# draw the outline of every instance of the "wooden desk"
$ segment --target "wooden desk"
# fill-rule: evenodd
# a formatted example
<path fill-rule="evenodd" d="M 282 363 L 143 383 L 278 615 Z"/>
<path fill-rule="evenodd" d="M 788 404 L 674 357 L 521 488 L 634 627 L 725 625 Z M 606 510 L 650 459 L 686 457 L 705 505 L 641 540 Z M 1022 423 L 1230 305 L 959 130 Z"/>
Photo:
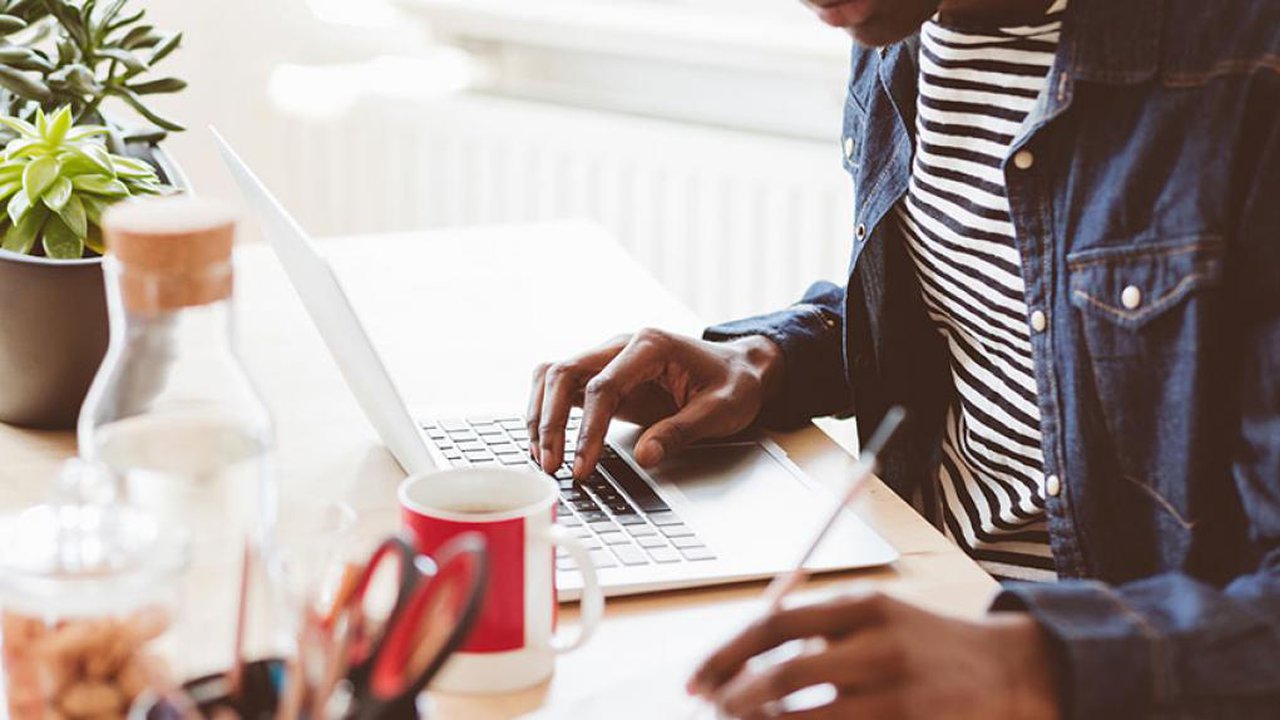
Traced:
<path fill-rule="evenodd" d="M 323 243 L 397 382 L 408 397 L 431 399 L 429 406 L 414 408 L 425 415 L 448 416 L 463 408 L 522 411 L 534 362 L 565 357 L 616 334 L 649 325 L 695 334 L 703 325 L 593 225 L 561 224 L 340 239 Z M 343 498 L 354 506 L 367 526 L 381 530 L 396 525 L 394 489 L 403 475 L 364 418 L 273 255 L 263 246 L 240 248 L 236 291 L 242 352 L 276 419 L 282 507 L 309 497 Z M 436 697 L 437 718 L 506 718 L 607 687 L 648 666 L 689 661 L 750 617 L 759 584 L 610 600 L 600 633 L 586 648 L 562 658 L 555 677 L 545 685 L 504 697 Z M 853 582 L 869 582 L 940 611 L 978 615 L 994 595 L 996 584 L 878 480 L 856 509 L 903 557 L 891 567 L 831 576 L 810 583 L 807 592 L 833 592 Z M 0 510 L 6 512 L 45 498 L 59 463 L 75 451 L 70 433 L 32 432 L 0 425 Z M 821 483 L 838 483 L 850 473 L 854 460 L 819 429 L 812 427 L 775 438 L 806 472 Z M 564 618 L 572 622 L 575 609 L 566 606 Z"/>

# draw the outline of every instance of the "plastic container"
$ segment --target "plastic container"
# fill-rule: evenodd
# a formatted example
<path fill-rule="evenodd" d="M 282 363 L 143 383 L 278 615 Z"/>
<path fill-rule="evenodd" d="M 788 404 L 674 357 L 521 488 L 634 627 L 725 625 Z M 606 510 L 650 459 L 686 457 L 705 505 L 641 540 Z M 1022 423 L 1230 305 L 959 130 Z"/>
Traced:
<path fill-rule="evenodd" d="M 167 690 L 177 683 L 169 669 L 175 648 L 166 646 L 180 606 L 181 582 L 187 563 L 187 542 L 180 532 L 166 532 L 152 517 L 134 508 L 115 504 L 109 492 L 97 497 L 80 493 L 0 519 L 0 608 L 5 686 L 10 720 L 39 720 L 89 718 L 124 718 L 133 702 L 147 689 Z"/>

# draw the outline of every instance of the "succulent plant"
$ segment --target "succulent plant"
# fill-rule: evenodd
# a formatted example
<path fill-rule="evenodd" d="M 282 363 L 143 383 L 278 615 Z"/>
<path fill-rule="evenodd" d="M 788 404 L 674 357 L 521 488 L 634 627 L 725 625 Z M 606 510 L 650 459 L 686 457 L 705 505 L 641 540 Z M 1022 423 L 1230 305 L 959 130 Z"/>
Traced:
<path fill-rule="evenodd" d="M 169 189 L 159 181 L 156 171 L 144 161 L 109 153 L 101 141 L 109 129 L 99 125 L 74 125 L 71 107 L 64 107 L 48 117 L 38 107 L 34 124 L 17 118 L 0 117 L 0 123 L 18 135 L 7 145 L 0 163 L 0 207 L 5 208 L 0 226 L 3 233 L 0 247 L 11 252 L 41 254 L 51 258 L 72 259 L 103 252 L 99 222 L 102 212 L 110 205 L 133 195 L 162 193 Z"/>
<path fill-rule="evenodd" d="M 145 104 L 143 96 L 181 91 L 187 84 L 178 78 L 168 77 L 147 80 L 142 77 L 180 46 L 182 33 L 164 33 L 143 22 L 145 10 L 131 10 L 128 0 L 0 0 L 0 89 L 0 113 L 34 122 L 38 108 L 48 114 L 64 107 L 71 108 L 74 124 L 108 125 L 100 114 L 104 100 L 117 97 L 153 125 L 125 132 L 110 127 L 108 141 L 115 151 L 122 151 L 125 143 L 133 141 L 159 141 L 167 131 L 181 131 L 180 125 L 156 113 Z"/>

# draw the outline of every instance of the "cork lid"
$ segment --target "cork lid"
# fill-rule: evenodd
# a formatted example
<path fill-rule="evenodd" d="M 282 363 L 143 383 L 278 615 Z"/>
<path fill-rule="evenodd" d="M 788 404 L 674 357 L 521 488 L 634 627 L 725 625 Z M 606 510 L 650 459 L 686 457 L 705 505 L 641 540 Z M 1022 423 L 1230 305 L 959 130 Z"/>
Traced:
<path fill-rule="evenodd" d="M 136 312 L 156 312 L 209 303 L 230 297 L 232 283 L 230 264 L 236 221 L 234 213 L 226 206 L 216 201 L 184 195 L 132 200 L 112 207 L 103 216 L 102 224 L 107 253 L 121 264 L 121 289 L 126 308 Z"/>

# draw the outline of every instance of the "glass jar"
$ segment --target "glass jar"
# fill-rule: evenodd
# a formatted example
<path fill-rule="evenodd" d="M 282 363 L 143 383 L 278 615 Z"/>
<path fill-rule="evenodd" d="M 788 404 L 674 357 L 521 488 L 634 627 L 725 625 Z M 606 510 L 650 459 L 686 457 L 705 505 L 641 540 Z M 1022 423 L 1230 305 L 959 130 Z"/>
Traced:
<path fill-rule="evenodd" d="M 245 643 L 249 656 L 271 653 L 275 643 L 267 614 L 269 588 L 263 555 L 276 517 L 276 489 L 272 466 L 273 436 L 271 419 L 236 350 L 232 305 L 234 216 L 218 203 L 191 197 L 170 197 L 124 203 L 109 210 L 102 219 L 107 250 L 103 260 L 111 330 L 108 352 L 83 406 L 78 429 L 81 454 L 109 468 L 124 501 L 190 531 L 194 545 L 187 611 L 210 639 L 234 636 L 243 559 L 249 555 L 253 590 Z M 183 655 L 183 674 L 189 677 L 227 668 L 230 661 L 231 642 L 202 642 Z"/>
<path fill-rule="evenodd" d="M 188 560 L 188 546 L 181 531 L 167 531 L 151 516 L 131 507 L 115 504 L 109 491 L 95 498 L 77 493 L 0 520 L 0 626 L 8 711 L 10 720 L 48 720 L 52 718 L 123 718 L 134 701 L 147 690 L 167 691 L 177 680 L 171 665 L 179 651 L 173 631 L 181 600 L 181 580 Z"/>

